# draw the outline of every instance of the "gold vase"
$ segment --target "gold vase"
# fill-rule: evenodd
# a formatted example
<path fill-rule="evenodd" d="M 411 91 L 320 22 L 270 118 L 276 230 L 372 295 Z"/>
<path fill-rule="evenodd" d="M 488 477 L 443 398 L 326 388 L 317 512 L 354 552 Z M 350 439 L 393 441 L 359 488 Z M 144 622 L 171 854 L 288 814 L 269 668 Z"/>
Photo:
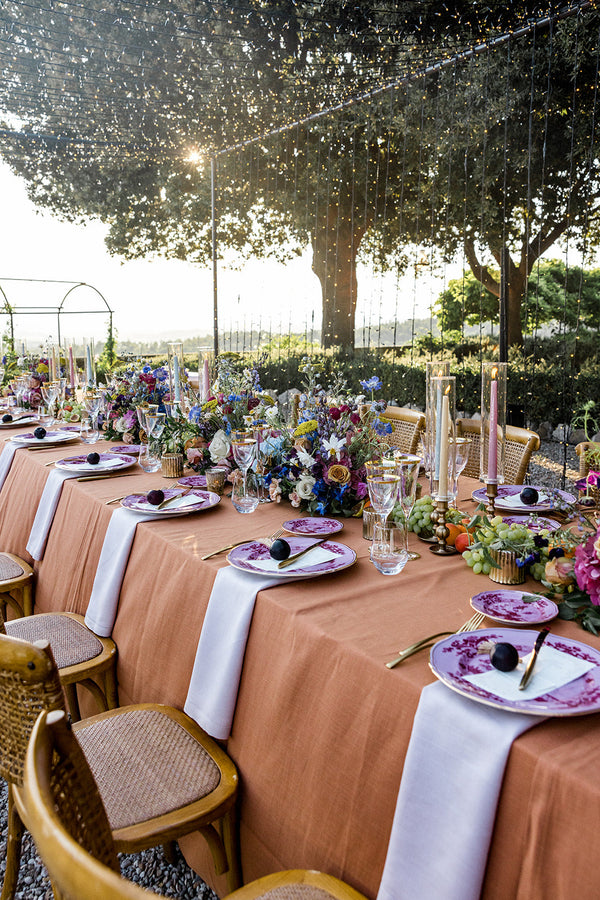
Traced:
<path fill-rule="evenodd" d="M 488 577 L 496 583 L 513 585 L 525 583 L 525 567 L 518 567 L 516 563 L 516 553 L 513 551 L 489 549 L 490 554 L 499 567 L 492 567 Z"/>
<path fill-rule="evenodd" d="M 179 453 L 164 453 L 161 458 L 162 477 L 173 478 L 180 478 L 183 474 L 183 455 Z"/>

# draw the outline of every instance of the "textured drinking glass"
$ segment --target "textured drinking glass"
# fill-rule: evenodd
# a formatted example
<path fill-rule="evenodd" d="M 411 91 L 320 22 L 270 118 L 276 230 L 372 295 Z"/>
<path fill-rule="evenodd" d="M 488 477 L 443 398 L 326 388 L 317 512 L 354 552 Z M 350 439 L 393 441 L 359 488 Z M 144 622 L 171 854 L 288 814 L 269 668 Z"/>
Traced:
<path fill-rule="evenodd" d="M 397 527 L 386 527 L 377 522 L 373 528 L 373 539 L 370 551 L 371 561 L 381 574 L 388 575 L 399 574 L 404 568 L 409 558 L 405 545 L 405 530 L 403 526 Z"/>
<path fill-rule="evenodd" d="M 244 473 L 245 477 L 242 479 L 235 479 L 231 496 L 232 504 L 237 512 L 244 514 L 254 513 L 259 504 L 259 494 L 256 476 L 252 473 Z"/>

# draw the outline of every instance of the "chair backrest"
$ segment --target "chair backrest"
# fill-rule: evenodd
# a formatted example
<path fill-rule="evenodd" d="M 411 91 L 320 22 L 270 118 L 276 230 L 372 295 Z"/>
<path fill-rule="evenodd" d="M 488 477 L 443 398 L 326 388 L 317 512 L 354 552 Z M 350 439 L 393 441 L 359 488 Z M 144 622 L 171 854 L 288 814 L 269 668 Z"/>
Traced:
<path fill-rule="evenodd" d="M 91 770 L 63 712 L 42 711 L 33 727 L 26 757 L 23 797 L 27 813 L 27 823 L 54 886 L 65 900 L 144 900 L 155 895 L 122 878 L 119 873 L 119 864 L 107 816 Z"/>
<path fill-rule="evenodd" d="M 0 639 L 0 776 L 10 783 L 18 786 L 22 784 L 25 759 L 29 737 L 35 721 L 42 710 L 65 709 L 65 702 L 58 671 L 48 642 L 42 641 L 31 643 L 1 634 Z"/>
<path fill-rule="evenodd" d="M 540 438 L 535 432 L 519 427 L 506 425 L 506 436 L 504 478 L 507 484 L 523 484 L 527 473 L 529 462 L 533 452 L 540 448 Z M 464 470 L 464 474 L 470 477 L 478 478 L 480 473 L 481 431 L 481 421 L 472 419 L 458 419 L 456 423 L 456 432 L 458 436 L 470 436 L 472 441 L 468 463 Z"/>
<path fill-rule="evenodd" d="M 392 433 L 385 437 L 386 443 L 405 452 L 415 454 L 418 449 L 420 437 L 424 430 L 426 421 L 424 413 L 404 407 L 388 406 L 385 411 L 379 417 L 382 422 L 392 425 Z"/>

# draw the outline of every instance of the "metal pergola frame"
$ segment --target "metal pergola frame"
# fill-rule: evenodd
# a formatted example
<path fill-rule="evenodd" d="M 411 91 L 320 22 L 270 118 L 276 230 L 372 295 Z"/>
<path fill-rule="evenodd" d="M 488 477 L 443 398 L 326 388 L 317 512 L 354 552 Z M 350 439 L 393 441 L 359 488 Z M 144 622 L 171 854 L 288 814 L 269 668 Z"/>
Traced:
<path fill-rule="evenodd" d="M 61 344 L 61 316 L 66 315 L 109 314 L 109 327 L 112 332 L 113 312 L 103 294 L 94 286 L 82 281 L 78 282 L 49 279 L 41 279 L 0 277 L 0 294 L 4 301 L 4 305 L 0 312 L 9 316 L 11 341 L 14 347 L 14 317 L 22 315 L 55 315 L 57 322 L 57 336 L 59 347 Z M 69 285 L 68 289 L 56 306 L 11 305 L 6 292 L 3 287 L 3 282 L 12 282 L 46 284 Z M 104 308 L 98 309 L 64 309 L 64 304 L 73 292 L 82 287 L 92 290 L 104 304 Z"/>

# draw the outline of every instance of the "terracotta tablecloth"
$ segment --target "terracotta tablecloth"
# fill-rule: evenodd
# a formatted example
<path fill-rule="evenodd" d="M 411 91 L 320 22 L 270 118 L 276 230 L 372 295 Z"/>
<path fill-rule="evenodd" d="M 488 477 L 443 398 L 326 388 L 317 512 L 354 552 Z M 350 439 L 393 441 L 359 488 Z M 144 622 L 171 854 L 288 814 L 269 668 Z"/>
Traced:
<path fill-rule="evenodd" d="M 391 671 L 383 664 L 401 648 L 429 633 L 458 628 L 470 615 L 469 597 L 490 585 L 484 576 L 474 576 L 460 557 L 437 558 L 411 534 L 411 546 L 423 554 L 398 576 L 385 578 L 370 565 L 361 520 L 349 519 L 337 537 L 358 551 L 357 564 L 337 575 L 279 586 L 258 594 L 228 749 L 241 773 L 241 847 L 245 879 L 251 879 L 277 869 L 297 867 L 319 868 L 341 877 L 373 899 L 377 893 L 414 713 L 422 687 L 434 680 L 424 652 Z M 502 791 L 482 896 L 486 900 L 537 900 L 597 897 L 597 879 L 588 849 L 600 825 L 600 717 L 588 716 L 580 719 L 550 720 L 522 736 L 513 744 Z M 226 564 L 225 554 L 203 562 L 201 555 L 237 539 L 265 536 L 295 514 L 288 505 L 264 504 L 252 516 L 240 516 L 226 498 L 212 511 L 138 526 L 122 588 L 113 636 L 119 647 L 118 676 L 121 702 L 156 701 L 183 707 L 206 606 L 216 571 Z M 111 510 L 106 499 L 164 484 L 161 475 L 138 472 L 108 481 L 65 482 L 43 560 L 37 564 L 36 611 L 63 609 L 85 612 Z M 49 468 L 43 464 L 70 454 L 65 447 L 36 453 L 18 450 L 0 497 L 0 547 L 26 557 L 25 545 Z M 215 878 L 201 838 L 190 836 L 181 842 L 188 861 L 221 893 L 225 893 L 223 880 Z M 552 630 L 600 646 L 600 641 L 572 624 L 556 620 Z M 475 482 L 463 478 L 459 499 L 468 498 Z"/>

